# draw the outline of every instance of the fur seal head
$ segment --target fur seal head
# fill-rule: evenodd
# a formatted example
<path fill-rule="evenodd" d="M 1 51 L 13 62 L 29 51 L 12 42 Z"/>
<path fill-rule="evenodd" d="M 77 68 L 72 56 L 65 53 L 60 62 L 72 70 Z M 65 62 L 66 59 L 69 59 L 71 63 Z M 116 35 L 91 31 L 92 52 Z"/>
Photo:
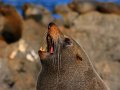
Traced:
<path fill-rule="evenodd" d="M 41 72 L 38 77 L 37 86 L 37 90 L 107 90 L 106 86 L 93 68 L 87 56 L 84 52 L 84 51 L 74 40 L 69 37 L 65 36 L 59 29 L 56 24 L 52 23 L 51 22 L 48 26 L 48 31 L 46 40 L 47 42 L 47 50 L 46 50 L 42 48 L 38 51 L 42 65 L 42 69 Z"/>

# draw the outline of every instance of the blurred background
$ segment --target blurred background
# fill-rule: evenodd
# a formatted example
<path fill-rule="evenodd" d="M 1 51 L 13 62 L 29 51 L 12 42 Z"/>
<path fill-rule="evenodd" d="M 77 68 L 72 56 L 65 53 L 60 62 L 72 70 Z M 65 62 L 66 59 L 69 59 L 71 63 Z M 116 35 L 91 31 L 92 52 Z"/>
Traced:
<path fill-rule="evenodd" d="M 68 35 L 77 41 L 83 47 L 90 58 L 95 68 L 101 77 L 110 88 L 112 90 L 120 90 L 120 8 L 119 3 L 120 5 L 120 0 L 0 0 L 0 90 L 35 90 L 36 82 L 38 74 L 41 69 L 41 65 L 39 60 L 38 51 L 40 47 L 46 46 L 45 40 L 47 28 L 48 23 L 52 21 L 56 23 L 64 34 Z"/>

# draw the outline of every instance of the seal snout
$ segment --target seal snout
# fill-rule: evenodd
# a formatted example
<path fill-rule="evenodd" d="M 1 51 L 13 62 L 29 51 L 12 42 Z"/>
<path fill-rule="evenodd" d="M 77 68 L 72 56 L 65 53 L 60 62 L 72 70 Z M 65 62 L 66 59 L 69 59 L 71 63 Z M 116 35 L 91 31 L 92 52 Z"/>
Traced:
<path fill-rule="evenodd" d="M 51 54 L 54 53 L 55 47 L 57 43 L 58 41 L 59 43 L 59 39 L 61 35 L 61 33 L 58 27 L 55 23 L 51 22 L 50 24 L 49 22 L 48 28 L 47 41 L 48 46 L 48 50 Z"/>
<path fill-rule="evenodd" d="M 59 44 L 57 43 L 61 40 L 58 38 L 61 38 L 61 33 L 58 27 L 55 23 L 52 22 L 48 24 L 48 32 L 46 38 L 47 42 L 47 46 L 46 49 L 45 49 L 41 47 L 39 51 L 38 50 L 39 56 L 42 58 L 40 59 L 44 59 L 46 57 L 49 55 L 52 55 L 50 56 L 54 55 L 55 52 L 56 54 L 56 48 L 57 50 L 56 46 Z M 43 57 L 44 57 L 44 58 L 43 58 Z"/>
<path fill-rule="evenodd" d="M 48 29 L 49 29 L 53 26 L 56 26 L 56 24 L 52 22 L 51 21 L 48 25 Z"/>
<path fill-rule="evenodd" d="M 60 34 L 61 34 L 59 29 L 57 25 L 54 23 L 52 22 L 48 24 L 48 34 L 53 40 L 54 41 L 56 42 L 60 36 Z"/>

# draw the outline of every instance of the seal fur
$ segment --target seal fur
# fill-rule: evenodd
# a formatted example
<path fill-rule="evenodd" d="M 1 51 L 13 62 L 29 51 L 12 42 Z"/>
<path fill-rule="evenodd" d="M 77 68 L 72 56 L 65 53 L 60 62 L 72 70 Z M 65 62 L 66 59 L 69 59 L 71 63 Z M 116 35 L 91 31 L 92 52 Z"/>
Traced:
<path fill-rule="evenodd" d="M 45 50 L 42 48 L 38 51 L 42 65 L 42 69 L 41 72 L 38 77 L 37 84 L 37 90 L 109 90 L 103 81 L 97 73 L 93 67 L 88 57 L 84 51 L 79 44 L 69 37 L 66 36 L 61 32 L 60 31 L 56 24 L 52 23 L 51 22 L 48 26 L 47 43 L 47 50 Z"/>

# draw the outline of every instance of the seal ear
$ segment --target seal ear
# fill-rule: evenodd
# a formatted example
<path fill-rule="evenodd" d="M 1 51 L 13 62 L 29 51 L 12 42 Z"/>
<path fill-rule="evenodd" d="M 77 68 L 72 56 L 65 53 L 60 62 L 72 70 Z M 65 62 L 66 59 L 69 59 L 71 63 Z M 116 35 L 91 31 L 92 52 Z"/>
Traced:
<path fill-rule="evenodd" d="M 66 37 L 65 36 L 63 47 L 67 47 L 72 46 L 72 42 L 70 38 Z"/>

